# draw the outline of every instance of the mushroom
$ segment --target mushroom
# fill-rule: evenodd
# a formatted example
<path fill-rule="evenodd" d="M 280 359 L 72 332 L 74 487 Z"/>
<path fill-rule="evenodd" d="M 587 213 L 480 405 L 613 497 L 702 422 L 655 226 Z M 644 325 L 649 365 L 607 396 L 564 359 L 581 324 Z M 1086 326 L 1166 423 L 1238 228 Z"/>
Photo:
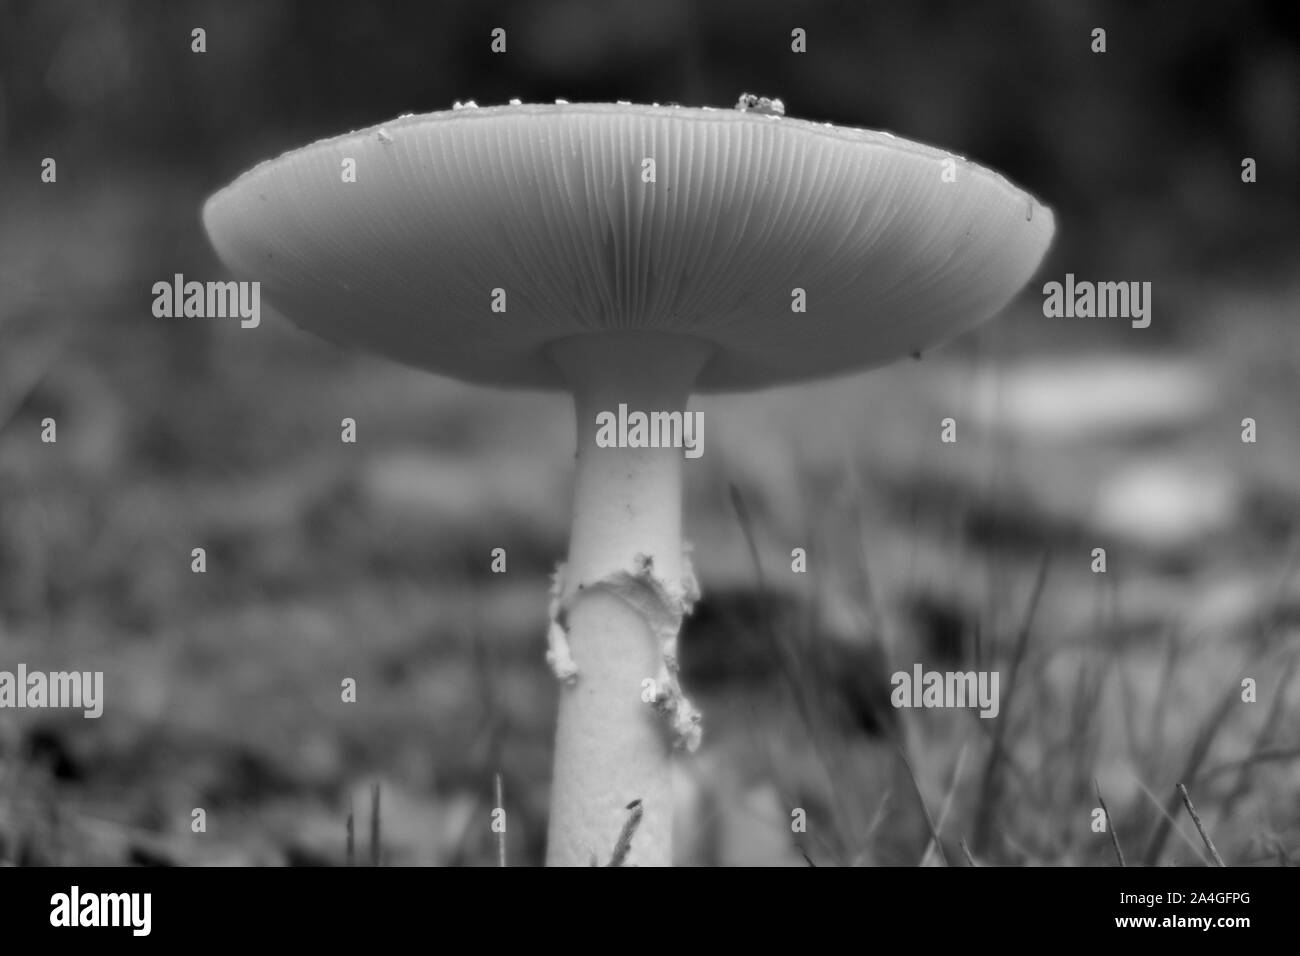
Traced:
<path fill-rule="evenodd" d="M 569 554 L 553 581 L 548 659 L 561 681 L 547 863 L 581 865 L 608 860 L 634 800 L 642 813 L 626 862 L 644 865 L 671 863 L 671 752 L 697 746 L 701 725 L 676 676 L 676 634 L 698 591 L 681 535 L 682 448 L 599 446 L 596 416 L 621 410 L 685 414 L 690 393 L 740 391 L 849 373 L 932 347 L 998 312 L 1034 273 L 1054 234 L 1052 212 L 997 174 L 944 151 L 877 132 L 792 119 L 743 99 L 738 109 L 567 103 L 469 108 L 410 117 L 315 143 L 254 168 L 209 199 L 202 214 L 213 247 L 236 276 L 260 281 L 266 301 L 307 330 L 438 373 L 489 386 L 570 391 L 577 413 L 577 462 Z M 341 182 L 340 164 L 355 159 L 355 182 Z"/>

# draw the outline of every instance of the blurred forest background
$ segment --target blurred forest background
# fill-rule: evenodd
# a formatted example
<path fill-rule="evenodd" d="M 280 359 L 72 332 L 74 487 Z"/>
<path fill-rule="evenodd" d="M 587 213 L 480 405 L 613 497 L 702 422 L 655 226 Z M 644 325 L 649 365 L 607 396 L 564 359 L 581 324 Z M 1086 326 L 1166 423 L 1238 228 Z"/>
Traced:
<path fill-rule="evenodd" d="M 328 135 L 460 101 L 630 100 L 730 107 L 742 91 L 783 98 L 789 115 L 877 128 L 946 147 L 1000 170 L 1056 208 L 1059 237 L 1037 280 L 1003 318 L 920 361 L 824 385 L 707 401 L 711 453 L 687 468 L 687 516 L 707 601 L 684 635 L 686 682 L 706 711 L 706 745 L 680 768 L 682 863 L 962 863 L 961 838 L 982 863 L 1114 865 L 1111 837 L 1089 829 L 1100 790 L 1129 862 L 1200 864 L 1206 855 L 1173 793 L 1184 782 L 1228 863 L 1273 865 L 1300 860 L 1300 536 L 1300 277 L 1300 54 L 1295 3 L 1046 3 L 559 0 L 416 3 L 3 0 L 0 4 L 0 668 L 105 670 L 106 712 L 97 722 L 62 712 L 0 711 L 0 863 L 341 864 L 350 807 L 363 845 L 374 784 L 381 794 L 380 860 L 387 864 L 491 864 L 492 775 L 503 777 L 512 863 L 542 860 L 556 689 L 542 660 L 546 575 L 565 547 L 573 427 L 566 398 L 485 392 L 326 345 L 271 317 L 259 327 L 151 316 L 154 281 L 223 276 L 198 223 L 202 199 L 254 162 Z M 879 712 L 890 670 L 931 667 L 1000 669 L 1003 699 L 997 722 L 965 712 Z M 1082 279 L 1152 281 L 1153 324 L 1043 318 L 1038 288 L 1069 271 Z M 942 853 L 928 850 L 920 799 L 941 829 Z M 790 548 L 809 549 L 810 574 L 789 573 Z M 957 416 L 959 443 L 940 445 L 938 422 Z M 508 574 L 488 574 L 492 548 L 508 549 Z M 358 420 L 358 445 L 339 442 L 341 418 Z M 790 833 L 794 806 L 809 811 L 808 834 Z M 190 550 L 207 548 L 207 574 L 190 573 Z M 339 701 L 344 676 L 358 680 L 358 703 Z M 1258 680 L 1258 703 L 1241 702 L 1241 678 Z M 492 28 L 507 29 L 507 53 L 489 52 Z M 1107 548 L 1108 573 L 1091 573 L 1093 547 Z M 807 30 L 808 53 L 790 52 L 792 28 Z M 58 443 L 40 442 L 43 418 L 57 419 Z M 43 158 L 57 159 L 57 183 L 40 182 Z M 192 808 L 207 810 L 207 833 L 191 833 Z M 1258 443 L 1241 442 L 1244 417 L 1258 421 Z M 191 53 L 192 28 L 206 29 L 207 53 Z M 1093 28 L 1107 30 L 1107 53 L 1090 52 Z M 1257 160 L 1258 182 L 1242 183 L 1242 158 Z"/>

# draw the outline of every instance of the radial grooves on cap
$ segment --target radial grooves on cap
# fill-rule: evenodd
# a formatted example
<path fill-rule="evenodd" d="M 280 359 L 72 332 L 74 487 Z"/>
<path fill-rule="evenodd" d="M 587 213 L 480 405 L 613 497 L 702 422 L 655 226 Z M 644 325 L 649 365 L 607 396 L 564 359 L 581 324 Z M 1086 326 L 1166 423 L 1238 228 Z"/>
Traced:
<path fill-rule="evenodd" d="M 265 300 L 308 330 L 446 374 L 489 383 L 546 388 L 560 384 L 542 346 L 561 337 L 616 329 L 670 332 L 707 338 L 719 347 L 701 382 L 703 390 L 749 388 L 878 365 L 945 339 L 1000 310 L 1032 275 L 1051 240 L 1051 211 L 1038 204 L 1031 220 L 1023 213 L 1030 198 L 996 174 L 955 156 L 956 182 L 942 176 L 947 153 L 884 134 L 730 111 L 591 104 L 484 108 L 412 117 L 318 143 L 262 164 L 210 199 L 203 216 L 217 253 L 240 278 L 261 280 Z M 793 289 L 806 290 L 807 312 L 791 311 Z M 356 182 L 342 182 L 343 159 L 356 160 Z M 506 292 L 506 312 L 491 311 L 493 289 Z M 654 182 L 642 181 L 645 160 L 654 160 Z"/>

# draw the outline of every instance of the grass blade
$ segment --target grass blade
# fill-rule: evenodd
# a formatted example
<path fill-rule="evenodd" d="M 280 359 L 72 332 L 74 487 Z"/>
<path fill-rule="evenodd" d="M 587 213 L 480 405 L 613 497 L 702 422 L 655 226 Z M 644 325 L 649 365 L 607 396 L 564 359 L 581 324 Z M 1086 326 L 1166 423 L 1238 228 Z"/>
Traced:
<path fill-rule="evenodd" d="M 1211 855 L 1217 866 L 1224 867 L 1225 863 L 1216 849 L 1190 799 L 1186 786 L 1180 782 L 1177 786 L 1177 790 L 1186 808 Z"/>

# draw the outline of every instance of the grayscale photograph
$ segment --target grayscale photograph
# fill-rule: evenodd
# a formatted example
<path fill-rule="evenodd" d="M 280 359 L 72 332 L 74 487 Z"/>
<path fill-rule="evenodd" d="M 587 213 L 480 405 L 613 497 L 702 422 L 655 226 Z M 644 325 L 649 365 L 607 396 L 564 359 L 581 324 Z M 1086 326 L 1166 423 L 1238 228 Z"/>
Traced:
<path fill-rule="evenodd" d="M 1292 3 L 573 0 L 361 4 L 342 0 L 0 0 L 0 870 L 45 881 L 31 923 L 149 935 L 160 880 L 113 883 L 116 868 L 276 869 L 275 892 L 295 892 L 286 868 L 831 867 L 1150 872 L 1147 882 L 1103 883 L 1079 910 L 1117 936 L 1154 925 L 1236 935 L 1253 925 L 1247 874 L 1300 865 L 1300 37 Z"/>

